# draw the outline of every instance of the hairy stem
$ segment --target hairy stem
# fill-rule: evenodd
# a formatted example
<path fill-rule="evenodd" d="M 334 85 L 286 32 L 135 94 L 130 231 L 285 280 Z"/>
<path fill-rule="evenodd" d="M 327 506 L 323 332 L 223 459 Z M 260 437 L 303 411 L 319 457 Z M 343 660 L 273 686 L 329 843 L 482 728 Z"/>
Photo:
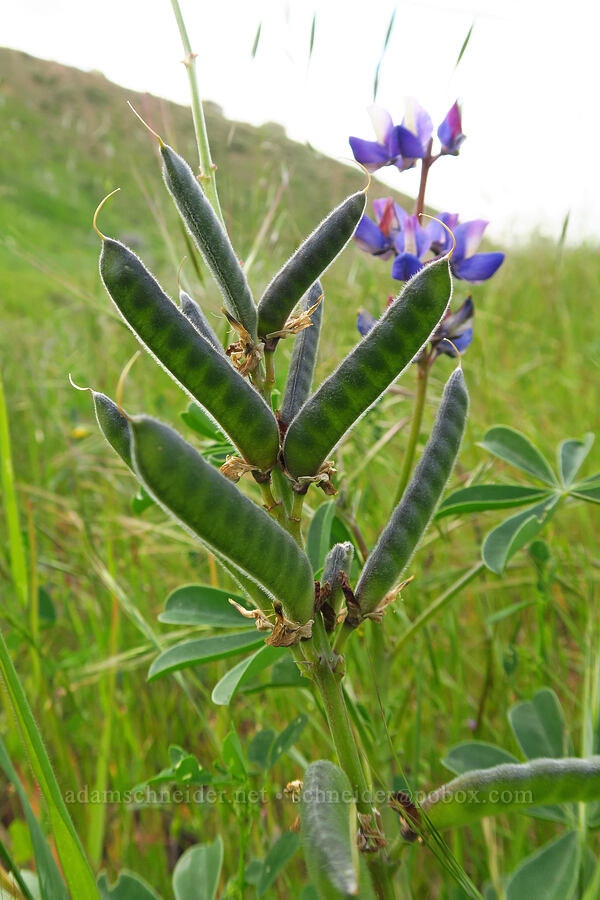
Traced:
<path fill-rule="evenodd" d="M 417 444 L 420 433 L 427 390 L 429 365 L 428 360 L 424 359 L 418 366 L 415 401 L 412 420 L 396 495 L 394 503 L 394 508 L 401 500 L 409 480 L 413 464 Z"/>
<path fill-rule="evenodd" d="M 431 151 L 433 142 L 431 138 L 428 145 L 426 154 L 421 163 L 421 169 L 419 190 L 415 206 L 415 214 L 418 218 L 424 210 L 425 193 L 428 175 L 431 165 L 435 160 L 431 155 Z"/>
<path fill-rule="evenodd" d="M 272 391 L 275 385 L 274 358 L 274 351 L 270 350 L 265 350 L 264 358 L 265 368 L 265 376 L 263 388 L 263 396 L 269 407 L 271 407 L 271 399 Z"/>
<path fill-rule="evenodd" d="M 303 536 L 302 538 L 301 528 L 302 512 L 305 494 L 294 493 L 293 504 L 291 513 L 288 517 L 287 523 L 288 521 L 287 529 L 294 538 L 300 547 L 304 548 Z"/>
<path fill-rule="evenodd" d="M 186 68 L 190 87 L 192 112 L 200 163 L 201 181 L 206 194 L 216 214 L 225 228 L 224 220 L 220 205 L 216 183 L 216 168 L 212 161 L 202 102 L 200 97 L 196 72 L 196 55 L 192 51 L 187 31 L 178 0 L 170 0 L 178 27 L 185 54 L 184 64 Z"/>
<path fill-rule="evenodd" d="M 282 527 L 286 528 L 286 519 L 281 500 L 276 500 L 272 492 L 270 482 L 261 482 L 259 485 L 263 499 L 264 505 L 267 511 Z"/>

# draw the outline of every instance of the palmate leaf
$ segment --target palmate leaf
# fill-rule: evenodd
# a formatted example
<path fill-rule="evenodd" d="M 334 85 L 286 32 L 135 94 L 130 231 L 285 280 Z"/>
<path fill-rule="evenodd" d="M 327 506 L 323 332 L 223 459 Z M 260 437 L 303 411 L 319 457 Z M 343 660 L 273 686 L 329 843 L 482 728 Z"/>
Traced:
<path fill-rule="evenodd" d="M 542 454 L 523 434 L 509 427 L 501 425 L 492 428 L 488 431 L 480 445 L 499 458 L 513 465 L 554 488 L 558 486 L 557 479 L 548 462 Z"/>
<path fill-rule="evenodd" d="M 600 504 L 600 484 L 595 484 L 591 481 L 589 486 L 582 485 L 581 487 L 576 486 L 570 491 L 570 495 L 577 499 L 579 499 L 596 504 Z"/>
<path fill-rule="evenodd" d="M 245 619 L 229 602 L 230 598 L 243 607 L 249 608 L 244 598 L 233 593 L 208 586 L 191 584 L 179 587 L 168 596 L 164 611 L 158 617 L 159 621 L 168 624 L 196 626 L 203 625 L 214 627 L 255 628 L 254 620 Z"/>
<path fill-rule="evenodd" d="M 567 755 L 569 751 L 564 713 L 555 692 L 548 688 L 541 688 L 530 701 L 520 702 L 511 708 L 508 715 L 510 724 L 516 739 L 526 757 L 532 759 L 543 757 L 561 758 Z"/>
<path fill-rule="evenodd" d="M 102 900 L 161 900 L 160 896 L 138 874 L 124 870 L 119 875 L 115 884 L 111 887 L 109 886 L 106 874 L 102 873 L 98 879 L 98 887 Z"/>
<path fill-rule="evenodd" d="M 458 515 L 469 512 L 485 511 L 518 507 L 538 502 L 551 494 L 546 490 L 508 484 L 481 484 L 459 489 L 450 494 L 442 503 L 435 518 L 439 519 L 449 515 Z"/>
<path fill-rule="evenodd" d="M 227 707 L 240 687 L 262 671 L 272 665 L 287 653 L 287 648 L 281 647 L 273 647 L 265 645 L 253 655 L 244 659 L 222 677 L 213 690 L 211 697 L 213 703 Z"/>
<path fill-rule="evenodd" d="M 580 845 L 577 832 L 571 831 L 547 844 L 523 862 L 511 877 L 507 885 L 506 900 L 570 900 L 574 895 L 577 887 L 580 861 Z"/>
<path fill-rule="evenodd" d="M 213 843 L 196 845 L 188 849 L 178 860 L 173 873 L 173 889 L 176 900 L 215 900 L 223 861 L 223 845 L 221 837 L 217 836 Z"/>
<path fill-rule="evenodd" d="M 149 681 L 188 667 L 210 662 L 231 656 L 238 655 L 248 650 L 258 648 L 264 641 L 264 637 L 254 629 L 240 632 L 195 639 L 183 642 L 169 648 L 159 655 L 149 668 L 148 677 Z"/>
<path fill-rule="evenodd" d="M 486 536 L 482 549 L 482 556 L 486 566 L 498 575 L 502 574 L 507 563 L 514 554 L 535 538 L 548 521 L 557 505 L 559 499 L 558 495 L 549 495 L 545 500 L 533 507 L 517 514 L 506 520 L 494 529 Z"/>
<path fill-rule="evenodd" d="M 564 486 L 571 486 L 589 452 L 594 442 L 594 433 L 587 433 L 582 441 L 571 439 L 563 441 L 559 446 L 558 451 L 558 460 L 559 470 Z"/>
<path fill-rule="evenodd" d="M 519 763 L 518 759 L 507 751 L 494 745 L 480 741 L 470 741 L 453 747 L 442 761 L 443 765 L 455 774 L 459 775 L 475 769 L 484 769 L 505 763 Z"/>

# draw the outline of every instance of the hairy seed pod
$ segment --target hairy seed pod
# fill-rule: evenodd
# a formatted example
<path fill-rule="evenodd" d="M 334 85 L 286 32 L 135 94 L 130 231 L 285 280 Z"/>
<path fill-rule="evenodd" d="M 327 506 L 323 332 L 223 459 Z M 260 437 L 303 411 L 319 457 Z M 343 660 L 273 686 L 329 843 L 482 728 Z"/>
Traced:
<path fill-rule="evenodd" d="M 193 172 L 187 162 L 170 147 L 161 141 L 160 150 L 163 160 L 163 174 L 166 185 L 184 222 L 213 276 L 222 294 L 225 307 L 231 316 L 244 326 L 255 342 L 257 337 L 257 310 L 248 283 L 230 240 Z"/>
<path fill-rule="evenodd" d="M 280 419 L 283 424 L 289 424 L 293 419 L 310 394 L 316 361 L 322 320 L 323 304 L 323 290 L 321 284 L 317 280 L 304 297 L 301 304 L 301 311 L 306 311 L 321 299 L 319 304 L 311 316 L 311 325 L 299 332 L 295 340 L 280 412 Z"/>
<path fill-rule="evenodd" d="M 398 583 L 400 576 L 412 557 L 436 509 L 454 466 L 463 436 L 468 412 L 468 395 L 462 369 L 456 368 L 448 379 L 432 432 L 410 482 L 400 502 L 396 507 L 387 525 L 366 562 L 356 589 L 355 595 L 363 615 L 373 611 L 393 587 Z"/>
<path fill-rule="evenodd" d="M 224 355 L 218 353 L 163 291 L 158 283 L 133 252 L 116 240 L 104 237 L 100 263 L 100 271 L 104 285 L 123 318 L 140 341 L 183 389 L 209 413 L 236 445 L 248 463 L 262 470 L 269 469 L 275 461 L 279 447 L 279 431 L 275 417 L 260 395 L 233 367 Z"/>
<path fill-rule="evenodd" d="M 218 338 L 208 320 L 197 303 L 185 291 L 181 290 L 179 294 L 181 309 L 184 314 L 200 333 L 219 353 L 224 354 L 223 348 Z"/>
<path fill-rule="evenodd" d="M 348 541 L 347 542 L 335 544 L 326 556 L 321 579 L 321 584 L 329 583 L 330 589 L 330 593 L 328 598 L 328 602 L 336 613 L 340 610 L 343 594 L 339 579 L 340 571 L 349 576 L 354 552 L 354 548 L 352 543 Z"/>
<path fill-rule="evenodd" d="M 431 793 L 422 804 L 422 809 L 433 826 L 439 830 L 471 823 L 482 817 L 501 814 L 511 809 L 525 810 L 529 807 L 565 803 L 591 802 L 600 800 L 600 756 L 593 756 L 585 759 L 572 758 L 552 759 L 541 758 L 522 764 L 503 764 L 489 768 L 467 772 Z"/>
<path fill-rule="evenodd" d="M 273 598 L 281 601 L 287 618 L 302 625 L 311 617 L 314 605 L 314 584 L 309 560 L 293 539 L 265 512 L 242 494 L 233 484 L 202 458 L 198 452 L 170 427 L 145 415 L 129 419 L 134 471 L 152 498 L 211 549 L 266 589 Z"/>
<path fill-rule="evenodd" d="M 451 281 L 447 257 L 443 258 L 424 267 L 405 287 L 378 322 L 343 361 L 334 373 L 326 379 L 300 410 L 288 428 L 284 444 L 284 457 L 287 470 L 295 477 L 315 475 L 322 463 L 348 430 L 410 363 L 436 327 L 443 315 L 451 297 Z"/>
<path fill-rule="evenodd" d="M 297 302 L 337 257 L 352 236 L 364 212 L 366 201 L 366 191 L 360 191 L 348 197 L 337 207 L 329 215 L 300 246 L 268 285 L 258 305 L 259 322 L 258 327 L 259 335 L 263 340 L 270 334 L 281 330 Z"/>
<path fill-rule="evenodd" d="M 127 417 L 121 411 L 115 403 L 103 393 L 92 391 L 96 417 L 100 430 L 107 441 L 129 468 L 133 470 L 130 442 L 130 435 Z"/>

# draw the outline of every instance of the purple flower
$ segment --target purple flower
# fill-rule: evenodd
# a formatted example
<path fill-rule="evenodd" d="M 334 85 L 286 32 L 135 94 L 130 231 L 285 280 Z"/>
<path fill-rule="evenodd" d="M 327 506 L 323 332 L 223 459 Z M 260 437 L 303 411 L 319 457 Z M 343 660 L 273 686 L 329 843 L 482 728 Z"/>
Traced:
<path fill-rule="evenodd" d="M 378 320 L 369 312 L 363 309 L 360 309 L 357 319 L 357 328 L 362 337 L 366 336 Z"/>
<path fill-rule="evenodd" d="M 408 216 L 404 210 L 390 198 L 373 200 L 376 223 L 367 216 L 363 215 L 353 236 L 361 249 L 381 258 L 386 259 L 395 254 L 394 241 L 396 234 L 401 230 L 402 224 Z"/>
<path fill-rule="evenodd" d="M 457 100 L 448 112 L 445 118 L 438 129 L 437 134 L 442 146 L 442 154 L 458 155 L 460 147 L 465 139 L 465 135 L 462 132 L 461 111 Z"/>
<path fill-rule="evenodd" d="M 433 219 L 429 223 L 425 229 L 429 237 L 431 251 L 436 255 L 442 255 L 448 252 L 453 243 L 452 238 L 447 229 L 442 226 L 441 221 L 452 231 L 457 226 L 459 217 L 457 213 L 441 212 Z"/>
<path fill-rule="evenodd" d="M 363 165 L 370 172 L 374 172 L 383 166 L 392 165 L 397 165 L 400 171 L 413 165 L 416 158 L 422 158 L 424 154 L 423 145 L 416 133 L 403 125 L 394 126 L 390 114 L 380 106 L 372 105 L 368 110 L 378 141 L 368 141 L 351 136 L 349 142 L 356 160 Z"/>
<path fill-rule="evenodd" d="M 422 153 L 411 158 L 404 158 L 401 171 L 405 170 L 414 166 L 416 159 L 426 157 L 428 152 L 433 130 L 433 125 L 431 117 L 424 108 L 420 106 L 414 98 L 407 98 L 405 102 L 405 115 L 402 124 L 408 131 L 417 136 L 422 149 Z"/>
<path fill-rule="evenodd" d="M 500 252 L 474 253 L 481 241 L 484 231 L 488 224 L 487 220 L 473 220 L 456 226 L 453 232 L 456 245 L 450 260 L 452 271 L 457 278 L 474 283 L 479 283 L 488 279 L 495 273 L 504 260 L 504 254 Z"/>
<path fill-rule="evenodd" d="M 402 281 L 407 281 L 423 267 L 422 261 L 430 248 L 430 238 L 426 230 L 419 223 L 416 215 L 411 216 L 407 215 L 402 225 L 402 229 L 395 235 L 394 245 L 397 255 L 392 266 L 391 274 L 394 279 Z"/>
<path fill-rule="evenodd" d="M 472 323 L 474 315 L 474 306 L 471 296 L 468 296 L 460 308 L 453 314 L 448 312 L 431 339 L 434 360 L 441 352 L 452 357 L 457 357 L 456 349 L 459 353 L 463 353 L 472 341 L 473 337 Z"/>

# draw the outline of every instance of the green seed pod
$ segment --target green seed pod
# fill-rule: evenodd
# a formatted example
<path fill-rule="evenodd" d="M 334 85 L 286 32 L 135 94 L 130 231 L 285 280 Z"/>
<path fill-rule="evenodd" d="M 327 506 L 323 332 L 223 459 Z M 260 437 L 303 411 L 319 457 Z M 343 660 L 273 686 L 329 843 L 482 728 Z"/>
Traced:
<path fill-rule="evenodd" d="M 163 174 L 166 185 L 186 226 L 212 274 L 222 294 L 225 307 L 231 316 L 244 326 L 253 340 L 257 340 L 257 310 L 246 278 L 229 238 L 187 162 L 169 146 L 160 141 L 160 150 L 164 163 Z"/>
<path fill-rule="evenodd" d="M 171 300 L 133 252 L 116 240 L 104 237 L 100 263 L 100 271 L 105 287 L 123 318 L 141 342 L 190 396 L 203 406 L 228 435 L 247 461 L 261 470 L 269 469 L 275 461 L 279 447 L 279 431 L 275 417 L 260 395 L 233 367 L 224 355 L 218 353 Z"/>
<path fill-rule="evenodd" d="M 290 423 L 309 396 L 311 389 L 318 348 L 322 318 L 323 298 L 311 316 L 311 326 L 300 331 L 295 340 L 280 412 L 280 421 L 286 425 Z M 306 294 L 303 299 L 301 306 L 303 312 L 309 309 L 323 297 L 323 290 L 321 284 L 317 281 Z"/>
<path fill-rule="evenodd" d="M 133 470 L 130 442 L 130 435 L 127 418 L 113 401 L 101 392 L 91 391 L 93 397 L 96 417 L 100 429 L 107 441 L 129 468 Z"/>
<path fill-rule="evenodd" d="M 408 365 L 428 339 L 443 315 L 451 296 L 451 282 L 448 261 L 445 257 L 424 267 L 404 288 L 379 321 L 342 362 L 335 372 L 324 381 L 310 399 L 306 402 L 288 428 L 284 444 L 285 467 L 295 478 L 315 475 L 327 456 L 348 430 Z"/>
<path fill-rule="evenodd" d="M 224 354 L 223 348 L 218 338 L 206 317 L 197 303 L 185 291 L 180 290 L 179 298 L 182 311 L 199 332 L 219 353 Z"/>
<path fill-rule="evenodd" d="M 329 583 L 331 591 L 328 600 L 329 603 L 336 613 L 339 612 L 343 595 L 342 589 L 339 580 L 339 575 L 341 571 L 349 576 L 354 552 L 353 544 L 347 540 L 347 542 L 335 544 L 326 556 L 321 579 L 321 584 Z"/>
<path fill-rule="evenodd" d="M 309 561 L 292 538 L 265 512 L 248 499 L 227 479 L 201 457 L 196 450 L 171 428 L 147 416 L 129 419 L 134 469 L 139 479 L 153 499 L 212 550 L 267 590 L 272 597 L 281 601 L 286 615 L 293 622 L 304 624 L 312 615 L 314 604 L 314 585 Z"/>
<path fill-rule="evenodd" d="M 593 756 L 586 759 L 571 758 L 553 759 L 539 759 L 523 764 L 504 764 L 485 769 L 471 771 L 460 776 L 430 794 L 422 805 L 422 809 L 433 826 L 439 830 L 468 824 L 482 817 L 502 814 L 511 809 L 525 810 L 529 807 L 561 803 L 593 802 L 600 800 L 600 756 Z"/>
<path fill-rule="evenodd" d="M 398 581 L 400 576 L 412 557 L 436 509 L 454 466 L 463 436 L 468 410 L 468 395 L 462 369 L 456 368 L 447 382 L 431 435 L 407 488 L 364 566 L 355 594 L 363 615 L 373 611 Z"/>
<path fill-rule="evenodd" d="M 329 266 L 339 254 L 352 236 L 364 212 L 366 203 L 366 191 L 362 190 L 348 197 L 335 209 L 329 215 L 300 246 L 268 285 L 258 305 L 259 324 L 258 329 L 261 338 L 265 339 L 267 335 L 281 330 L 297 302 L 301 297 Z"/>

